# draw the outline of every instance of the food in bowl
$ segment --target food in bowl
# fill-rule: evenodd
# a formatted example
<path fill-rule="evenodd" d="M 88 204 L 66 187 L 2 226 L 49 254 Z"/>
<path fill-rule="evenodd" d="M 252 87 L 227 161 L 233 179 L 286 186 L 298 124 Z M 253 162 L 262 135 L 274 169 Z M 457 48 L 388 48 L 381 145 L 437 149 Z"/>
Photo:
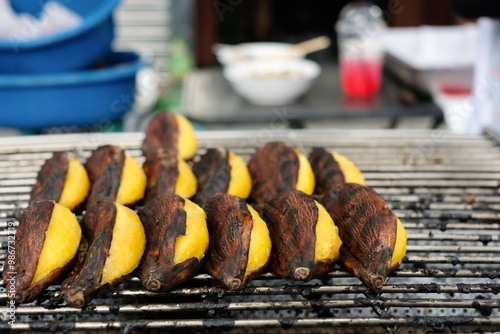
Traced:
<path fill-rule="evenodd" d="M 288 70 L 278 71 L 269 71 L 265 70 L 263 71 L 259 71 L 249 72 L 247 78 L 249 79 L 253 79 L 257 80 L 261 79 L 266 80 L 293 79 L 300 78 L 304 75 L 299 71 Z"/>
<path fill-rule="evenodd" d="M 322 70 L 316 62 L 305 59 L 294 59 L 292 60 L 268 61 L 261 61 L 241 62 L 228 64 L 223 70 L 223 74 L 235 91 L 242 97 L 250 103 L 257 105 L 270 106 L 287 104 L 293 102 L 307 92 Z"/>
<path fill-rule="evenodd" d="M 267 42 L 256 42 L 254 43 L 244 43 L 236 45 L 223 45 L 219 44 L 214 46 L 214 53 L 218 61 L 224 66 L 236 62 L 260 60 L 267 60 L 271 61 L 281 59 L 300 59 L 304 58 L 304 54 L 294 52 L 294 45 L 289 43 Z"/>

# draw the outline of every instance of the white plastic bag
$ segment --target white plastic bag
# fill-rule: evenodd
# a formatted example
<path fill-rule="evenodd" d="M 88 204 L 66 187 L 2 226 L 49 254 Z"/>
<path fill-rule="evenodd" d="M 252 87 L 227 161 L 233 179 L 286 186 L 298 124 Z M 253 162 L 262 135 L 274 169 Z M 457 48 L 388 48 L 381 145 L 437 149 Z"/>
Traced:
<path fill-rule="evenodd" d="M 0 39 L 11 39 L 13 38 L 25 40 L 33 39 L 58 33 L 59 32 L 73 28 L 81 24 L 82 18 L 77 14 L 55 1 L 49 1 L 44 5 L 42 13 L 39 19 L 27 14 L 19 14 L 13 11 L 8 0 L 0 0 Z"/>
<path fill-rule="evenodd" d="M 473 89 L 473 109 L 468 124 L 468 132 L 475 133 L 480 133 L 484 128 L 488 127 L 500 134 L 500 20 L 496 19 L 483 17 L 478 20 L 478 35 L 477 56 L 474 70 Z"/>

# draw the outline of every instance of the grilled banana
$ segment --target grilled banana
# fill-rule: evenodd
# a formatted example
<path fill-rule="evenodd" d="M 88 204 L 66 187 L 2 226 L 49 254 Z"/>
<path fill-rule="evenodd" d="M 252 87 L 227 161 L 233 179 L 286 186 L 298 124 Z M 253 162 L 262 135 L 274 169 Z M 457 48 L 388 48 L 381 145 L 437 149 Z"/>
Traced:
<path fill-rule="evenodd" d="M 264 205 L 263 216 L 269 227 L 273 247 L 272 251 L 270 268 L 273 273 L 280 277 L 307 281 L 314 278 L 319 278 L 331 271 L 339 256 L 339 250 L 342 243 L 337 227 L 325 208 L 309 195 L 297 190 L 289 190 L 275 196 L 272 200 Z"/>
<path fill-rule="evenodd" d="M 204 211 L 197 205 L 189 200 L 173 194 L 166 193 L 147 202 L 140 214 L 148 237 L 148 241 L 145 253 L 138 270 L 139 277 L 145 288 L 152 291 L 162 291 L 169 290 L 193 276 L 197 274 L 209 243 L 209 236 L 206 224 L 206 216 Z"/>
<path fill-rule="evenodd" d="M 36 182 L 31 191 L 30 198 L 30 202 L 40 199 L 44 199 L 53 200 L 74 211 L 83 203 L 88 194 L 90 187 L 90 182 L 86 171 L 82 164 L 64 152 L 55 152 L 51 158 L 47 160 L 41 168 L 37 176 Z"/>
<path fill-rule="evenodd" d="M 196 153 L 197 147 L 197 142 L 194 130 L 192 124 L 183 116 L 167 112 L 161 112 L 152 118 L 147 125 L 145 132 L 145 138 L 143 142 L 143 149 L 144 155 L 148 158 L 156 155 L 162 152 L 174 152 L 185 160 L 189 160 L 193 158 Z"/>
<path fill-rule="evenodd" d="M 205 154 L 201 156 L 199 161 L 195 162 L 193 167 L 193 171 L 197 178 L 198 182 L 198 190 L 193 200 L 197 203 L 202 206 L 209 198 L 218 193 L 225 193 L 243 198 L 247 198 L 250 193 L 252 185 L 251 177 L 247 167 L 243 159 L 239 156 L 225 148 L 210 148 Z"/>
<path fill-rule="evenodd" d="M 263 272 L 269 262 L 271 250 L 271 241 L 267 226 L 258 213 L 241 198 L 226 194 L 216 194 L 207 201 L 205 207 L 207 215 L 207 223 L 210 235 L 210 241 L 209 250 L 205 264 L 206 271 L 221 282 L 225 287 L 231 290 L 236 290 L 244 288 L 248 282 Z"/>
<path fill-rule="evenodd" d="M 87 208 L 101 198 L 108 197 L 120 204 L 127 205 L 131 205 L 141 200 L 144 196 L 147 180 L 145 172 L 135 159 L 127 154 L 119 147 L 112 145 L 105 145 L 96 149 L 88 159 L 85 164 L 91 183 L 91 188 L 89 196 L 87 200 Z"/>
<path fill-rule="evenodd" d="M 190 198 L 196 193 L 197 187 L 197 180 L 188 163 L 178 157 L 177 155 L 165 153 L 157 156 L 148 158 L 145 162 L 143 167 L 147 176 L 146 201 L 150 200 L 156 196 L 160 196 L 165 193 L 177 194 L 178 195 L 185 198 Z"/>
<path fill-rule="evenodd" d="M 403 224 L 389 208 L 383 199 L 371 188 L 357 184 L 347 183 L 335 187 L 322 197 L 322 203 L 339 227 L 340 236 L 343 241 L 339 263 L 345 268 L 350 271 L 372 290 L 378 292 L 382 287 L 389 272 L 397 268 L 404 258 L 406 251 L 406 242 L 407 236 Z"/>
<path fill-rule="evenodd" d="M 315 182 L 314 174 L 306 157 L 297 149 L 288 146 L 282 142 L 270 142 L 256 150 L 249 161 L 248 166 L 252 181 L 252 188 L 250 198 L 257 203 L 266 203 L 276 195 L 287 190 L 294 189 L 302 191 L 307 194 L 313 194 Z"/>
<path fill-rule="evenodd" d="M 82 231 L 76 217 L 67 207 L 50 200 L 36 200 L 31 203 L 23 213 L 19 220 L 19 226 L 16 232 L 15 245 L 16 252 L 9 255 L 4 267 L 3 278 L 7 285 L 7 291 L 15 291 L 17 295 L 9 297 L 19 303 L 29 302 L 33 300 L 50 285 L 60 278 L 72 264 L 80 244 Z"/>
<path fill-rule="evenodd" d="M 321 147 L 314 147 L 309 156 L 309 161 L 314 172 L 316 182 L 315 189 L 315 193 L 321 195 L 325 193 L 336 185 L 346 183 L 355 183 L 365 185 L 365 180 L 363 175 L 356 165 L 346 157 L 335 152 L 331 152 Z"/>
<path fill-rule="evenodd" d="M 86 230 L 89 246 L 85 258 L 78 269 L 67 279 L 63 282 L 61 294 L 70 306 L 81 307 L 91 301 L 95 292 L 107 284 L 111 286 L 117 285 L 123 277 L 129 274 L 138 266 L 145 249 L 146 238 L 143 226 L 137 214 L 129 208 L 117 203 L 106 197 L 103 197 L 91 206 L 87 211 L 83 219 L 83 223 Z"/>

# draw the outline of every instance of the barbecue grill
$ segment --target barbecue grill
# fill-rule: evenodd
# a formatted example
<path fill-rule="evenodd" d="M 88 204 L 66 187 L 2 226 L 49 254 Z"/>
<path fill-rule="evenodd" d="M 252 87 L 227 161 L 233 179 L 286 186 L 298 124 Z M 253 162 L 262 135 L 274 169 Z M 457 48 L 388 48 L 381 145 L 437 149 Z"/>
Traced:
<path fill-rule="evenodd" d="M 280 279 L 265 273 L 242 291 L 232 292 L 224 289 L 211 277 L 202 273 L 170 292 L 155 293 L 144 290 L 137 278 L 130 277 L 117 288 L 100 290 L 93 302 L 83 310 L 69 307 L 59 297 L 59 286 L 52 286 L 34 303 L 16 306 L 14 323 L 9 324 L 10 316 L 4 284 L 0 289 L 0 331 L 19 332 L 45 331 L 112 332 L 218 332 L 225 330 L 244 333 L 253 332 L 335 332 L 335 328 L 344 333 L 366 330 L 370 332 L 480 332 L 500 330 L 500 198 L 499 194 L 500 164 L 499 136 L 489 132 L 482 135 L 460 135 L 438 130 L 308 130 L 286 131 L 271 127 L 257 132 L 198 132 L 201 154 L 207 147 L 224 146 L 248 159 L 256 147 L 272 140 L 283 140 L 307 153 L 312 146 L 331 148 L 353 160 L 364 173 L 368 185 L 374 188 L 388 203 L 404 224 L 408 233 L 408 251 L 401 268 L 390 275 L 380 295 L 374 295 L 349 273 L 338 267 L 325 278 L 307 283 Z M 83 162 L 98 145 L 117 144 L 141 161 L 142 133 L 55 135 L 3 139 L 0 143 L 0 257 L 2 268 L 7 255 L 8 226 L 17 226 L 16 214 L 27 206 L 30 190 L 41 164 L 56 151 L 68 151 Z"/>

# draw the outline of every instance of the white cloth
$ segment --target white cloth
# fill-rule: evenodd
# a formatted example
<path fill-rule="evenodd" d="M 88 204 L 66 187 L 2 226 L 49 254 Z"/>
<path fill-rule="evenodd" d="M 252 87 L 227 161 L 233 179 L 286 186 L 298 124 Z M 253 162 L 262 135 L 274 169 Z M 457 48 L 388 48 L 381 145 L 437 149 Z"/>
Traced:
<path fill-rule="evenodd" d="M 387 30 L 383 39 L 384 49 L 387 53 L 393 56 L 416 70 L 425 71 L 462 68 L 472 66 L 476 57 L 476 51 L 475 46 L 478 35 L 477 29 L 475 25 L 469 24 L 470 25 L 450 26 L 425 26 L 405 28 L 391 28 Z"/>

